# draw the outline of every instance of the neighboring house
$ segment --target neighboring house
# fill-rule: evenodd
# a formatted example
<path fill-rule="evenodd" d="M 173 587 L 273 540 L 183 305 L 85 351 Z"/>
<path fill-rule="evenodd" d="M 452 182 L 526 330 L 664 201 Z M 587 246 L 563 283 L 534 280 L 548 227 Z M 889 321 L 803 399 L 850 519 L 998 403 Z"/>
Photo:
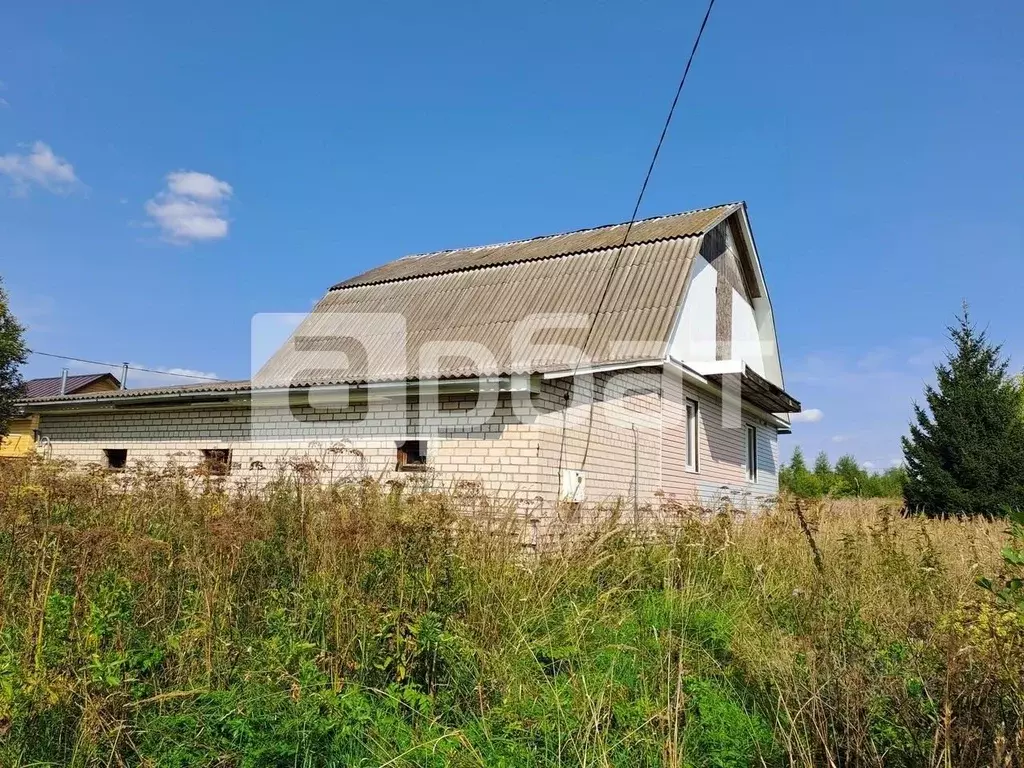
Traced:
<path fill-rule="evenodd" d="M 107 373 L 33 379 L 23 382 L 23 399 L 44 399 L 60 395 L 63 387 L 64 394 L 87 394 L 120 389 L 120 382 L 114 375 Z M 35 447 L 35 437 L 38 426 L 38 414 L 24 413 L 9 421 L 7 428 L 7 435 L 0 439 L 0 458 L 20 457 L 29 454 Z"/>
<path fill-rule="evenodd" d="M 557 501 L 596 502 L 619 499 L 641 505 L 667 498 L 712 503 L 724 497 L 747 506 L 778 492 L 778 435 L 789 431 L 788 415 L 801 407 L 785 390 L 771 305 L 744 203 L 736 203 L 674 215 L 497 245 L 404 257 L 333 286 L 251 381 L 25 399 L 53 456 L 119 467 L 133 459 L 197 464 L 240 481 L 258 481 L 278 466 L 310 457 L 332 478 L 362 475 L 463 488 L 465 484 L 547 510 Z"/>

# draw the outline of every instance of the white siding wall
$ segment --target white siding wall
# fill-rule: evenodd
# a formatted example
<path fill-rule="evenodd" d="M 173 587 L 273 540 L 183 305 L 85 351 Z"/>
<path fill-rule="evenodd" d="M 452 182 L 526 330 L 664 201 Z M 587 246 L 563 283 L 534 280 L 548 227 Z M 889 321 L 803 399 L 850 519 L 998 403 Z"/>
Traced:
<path fill-rule="evenodd" d="M 777 496 L 778 490 L 779 447 L 777 430 L 773 427 L 758 426 L 758 479 L 753 492 L 758 496 Z"/>
<path fill-rule="evenodd" d="M 669 344 L 669 354 L 673 359 L 686 363 L 710 362 L 717 360 L 716 337 L 717 318 L 716 314 L 718 270 L 699 253 L 694 259 L 689 285 L 684 295 L 680 321 Z M 766 295 L 747 301 L 733 288 L 732 313 L 731 359 L 744 361 L 754 370 L 778 386 L 783 387 L 781 364 L 778 356 L 773 313 Z M 722 224 L 727 249 L 739 260 L 742 250 L 733 237 L 732 228 Z M 755 262 L 751 266 L 755 273 L 760 273 L 760 265 Z"/>

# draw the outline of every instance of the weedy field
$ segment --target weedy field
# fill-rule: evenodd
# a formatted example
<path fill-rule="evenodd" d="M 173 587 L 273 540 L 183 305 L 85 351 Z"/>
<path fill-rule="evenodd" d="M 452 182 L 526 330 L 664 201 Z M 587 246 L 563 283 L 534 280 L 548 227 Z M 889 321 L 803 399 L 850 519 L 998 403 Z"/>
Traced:
<path fill-rule="evenodd" d="M 608 510 L 607 522 L 580 532 L 567 522 L 549 546 L 533 553 L 520 547 L 514 515 L 463 489 L 447 494 L 419 494 L 370 482 L 321 489 L 286 476 L 259 491 L 221 491 L 204 478 L 138 471 L 129 476 L 76 475 L 53 463 L 0 467 L 0 764 L 7 766 L 902 766 L 1019 766 L 1024 748 L 1024 599 L 1014 577 L 1022 566 L 1002 521 L 902 518 L 895 502 L 848 500 L 797 508 L 788 500 L 752 519 L 675 508 L 661 511 L 666 523 L 642 537 Z"/>

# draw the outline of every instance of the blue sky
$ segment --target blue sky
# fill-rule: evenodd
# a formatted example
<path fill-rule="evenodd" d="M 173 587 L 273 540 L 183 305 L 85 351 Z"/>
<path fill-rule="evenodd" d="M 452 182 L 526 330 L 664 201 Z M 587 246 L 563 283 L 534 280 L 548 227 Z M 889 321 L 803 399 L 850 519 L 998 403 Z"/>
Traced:
<path fill-rule="evenodd" d="M 20 3 L 0 11 L 5 41 L 0 53 L 0 272 L 36 350 L 241 378 L 249 375 L 249 329 L 255 312 L 305 312 L 331 283 L 400 254 L 510 239 L 627 219 L 703 8 L 696 3 L 659 2 L 383 3 Z M 1024 274 L 1024 5 L 1010 2 L 770 3 L 722 0 L 715 9 L 640 215 L 652 215 L 746 199 L 775 308 L 788 389 L 821 419 L 798 424 L 782 448 L 853 454 L 880 467 L 897 458 L 909 411 L 942 351 L 944 327 L 967 298 L 975 316 L 1024 365 L 1020 288 Z M 60 362 L 34 357 L 26 375 L 57 375 Z"/>

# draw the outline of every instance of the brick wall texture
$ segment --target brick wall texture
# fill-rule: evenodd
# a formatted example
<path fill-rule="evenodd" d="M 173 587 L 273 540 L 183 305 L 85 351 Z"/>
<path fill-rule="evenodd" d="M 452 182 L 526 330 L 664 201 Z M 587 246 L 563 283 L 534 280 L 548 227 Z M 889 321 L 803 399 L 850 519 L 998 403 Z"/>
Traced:
<path fill-rule="evenodd" d="M 714 392 L 693 387 L 657 369 L 636 369 L 575 379 L 544 380 L 531 394 L 502 392 L 477 414 L 477 394 L 441 394 L 429 405 L 414 397 L 396 397 L 347 406 L 332 402 L 213 405 L 171 408 L 121 407 L 114 411 L 41 414 L 39 450 L 53 458 L 105 465 L 107 449 L 127 449 L 128 464 L 197 466 L 205 449 L 230 449 L 230 481 L 257 483 L 313 463 L 323 480 L 345 480 L 368 476 L 447 488 L 469 482 L 490 496 L 514 500 L 518 507 L 550 509 L 558 499 L 562 484 L 560 468 L 584 471 L 586 502 L 659 503 L 668 497 L 683 503 L 714 503 L 725 497 L 742 506 L 756 505 L 777 492 L 778 443 L 776 430 L 744 410 L 737 426 L 723 427 L 721 398 Z M 404 439 L 426 439 L 429 469 L 425 472 L 398 471 L 395 447 Z M 686 471 L 685 398 L 699 401 L 699 472 Z M 758 470 L 756 483 L 747 477 L 746 425 L 757 425 Z"/>

